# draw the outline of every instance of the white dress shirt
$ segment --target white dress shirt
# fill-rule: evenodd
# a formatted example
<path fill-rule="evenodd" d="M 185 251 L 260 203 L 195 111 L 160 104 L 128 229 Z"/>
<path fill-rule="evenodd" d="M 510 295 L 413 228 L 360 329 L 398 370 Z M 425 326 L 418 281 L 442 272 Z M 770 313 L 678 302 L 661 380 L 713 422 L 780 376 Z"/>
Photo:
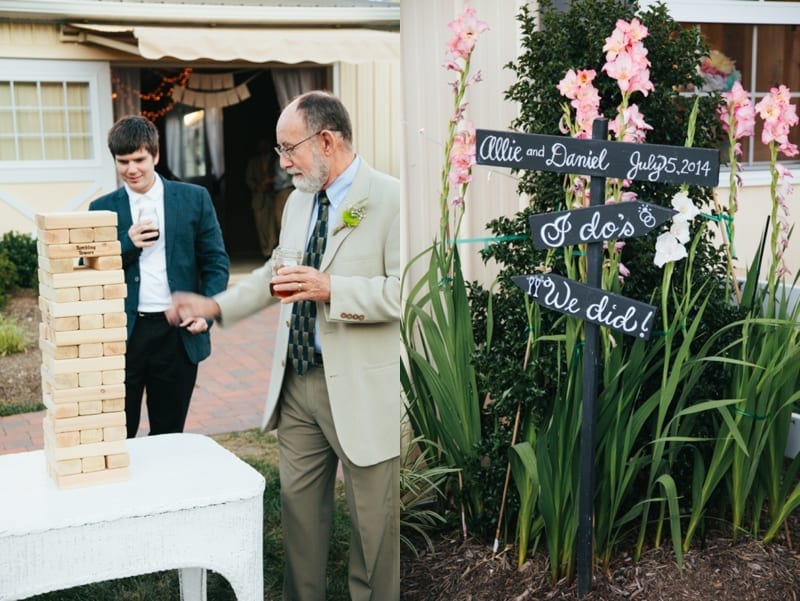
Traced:
<path fill-rule="evenodd" d="M 171 306 L 171 294 L 167 278 L 165 243 L 166 233 L 164 218 L 164 186 L 160 176 L 156 175 L 154 185 L 144 194 L 138 194 L 125 185 L 128 194 L 133 222 L 140 222 L 139 216 L 143 207 L 149 206 L 155 208 L 158 219 L 160 235 L 154 245 L 142 249 L 139 260 L 140 274 L 140 281 L 138 310 L 142 312 L 157 312 L 164 311 Z"/>

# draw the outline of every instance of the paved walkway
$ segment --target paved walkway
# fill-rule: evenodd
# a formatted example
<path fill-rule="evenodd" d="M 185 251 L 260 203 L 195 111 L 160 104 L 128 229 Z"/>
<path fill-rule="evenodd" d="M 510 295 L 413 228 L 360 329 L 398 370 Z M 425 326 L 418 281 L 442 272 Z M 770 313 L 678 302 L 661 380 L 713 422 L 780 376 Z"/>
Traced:
<path fill-rule="evenodd" d="M 260 427 L 271 367 L 275 333 L 280 305 L 276 304 L 228 328 L 220 328 L 216 324 L 212 330 L 212 355 L 200 364 L 196 386 L 184 431 L 206 434 L 218 434 Z M 42 412 L 0 417 L 0 455 L 43 448 Z M 250 270 L 250 266 L 241 266 L 232 271 L 231 284 Z M 146 435 L 150 428 L 143 409 L 143 420 L 138 435 Z"/>

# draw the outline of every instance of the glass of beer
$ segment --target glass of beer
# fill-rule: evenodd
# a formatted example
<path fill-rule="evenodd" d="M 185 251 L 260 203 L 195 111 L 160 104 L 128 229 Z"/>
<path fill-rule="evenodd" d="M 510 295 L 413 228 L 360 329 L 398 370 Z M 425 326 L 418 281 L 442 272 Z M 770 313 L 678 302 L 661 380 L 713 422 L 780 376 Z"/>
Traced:
<path fill-rule="evenodd" d="M 143 233 L 148 234 L 154 232 L 157 234 L 147 239 L 154 242 L 159 239 L 160 235 L 158 215 L 154 206 L 143 206 L 139 213 L 139 222 L 150 222 L 152 226 L 148 229 L 143 231 Z"/>
<path fill-rule="evenodd" d="M 271 257 L 273 268 L 273 273 L 276 273 L 281 267 L 302 265 L 304 252 L 303 250 L 278 246 L 273 251 Z M 273 286 L 270 282 L 270 291 L 273 296 L 284 298 L 293 294 L 293 291 L 280 291 L 274 290 Z"/>

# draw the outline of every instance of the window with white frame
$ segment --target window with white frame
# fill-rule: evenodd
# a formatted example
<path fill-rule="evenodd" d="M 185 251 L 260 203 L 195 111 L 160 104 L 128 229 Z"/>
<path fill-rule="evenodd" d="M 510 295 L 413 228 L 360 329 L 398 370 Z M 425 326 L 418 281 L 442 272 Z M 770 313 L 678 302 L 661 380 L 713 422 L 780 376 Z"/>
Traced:
<path fill-rule="evenodd" d="M 742 85 L 749 93 L 755 104 L 774 87 L 783 84 L 789 87 L 795 100 L 800 98 L 800 2 L 788 0 L 663 0 L 641 0 L 641 7 L 646 7 L 663 1 L 671 17 L 687 27 L 698 27 L 706 37 L 712 49 L 722 53 L 733 61 L 740 77 Z M 761 135 L 760 124 L 757 118 L 756 135 L 742 146 L 746 165 L 757 171 L 768 159 L 768 148 L 760 142 Z M 800 144 L 800 131 L 795 127 L 790 136 L 792 143 Z"/>
<path fill-rule="evenodd" d="M 93 158 L 92 132 L 90 114 L 89 83 L 78 81 L 26 81 L 0 78 L 0 161 L 43 161 L 88 160 Z"/>
<path fill-rule="evenodd" d="M 70 180 L 80 179 L 86 176 L 82 169 L 95 169 L 104 165 L 107 152 L 105 134 L 111 123 L 111 92 L 108 62 L 96 61 L 67 61 L 0 58 L 0 180 L 16 178 L 24 171 L 47 167 L 47 177 L 65 177 Z"/>
<path fill-rule="evenodd" d="M 713 48 L 731 61 L 724 70 L 735 68 L 733 75 L 740 79 L 742 85 L 750 94 L 752 100 L 755 104 L 773 88 L 783 84 L 791 90 L 793 99 L 800 98 L 800 30 L 794 25 L 719 23 L 696 23 L 685 25 L 698 27 Z M 769 161 L 769 148 L 760 142 L 762 121 L 757 118 L 755 137 L 743 141 L 742 149 L 747 165 Z M 796 127 L 790 132 L 790 141 L 800 145 L 800 130 Z"/>

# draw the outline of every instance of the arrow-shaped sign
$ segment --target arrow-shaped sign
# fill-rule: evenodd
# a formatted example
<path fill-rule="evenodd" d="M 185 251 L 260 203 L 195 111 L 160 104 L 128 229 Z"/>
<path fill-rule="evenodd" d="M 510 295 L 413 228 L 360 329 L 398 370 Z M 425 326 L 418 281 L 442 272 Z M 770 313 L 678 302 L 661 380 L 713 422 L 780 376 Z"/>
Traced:
<path fill-rule="evenodd" d="M 573 245 L 625 239 L 644 235 L 671 218 L 677 211 L 642 201 L 631 201 L 548 213 L 534 214 L 529 217 L 529 221 L 534 247 L 539 250 Z"/>
<path fill-rule="evenodd" d="M 656 182 L 686 183 L 707 186 L 718 186 L 720 156 L 718 149 L 688 148 L 684 147 L 611 141 L 596 139 L 579 139 L 563 136 L 528 134 L 510 131 L 480 130 L 476 130 L 476 164 L 534 170 Z"/>
<path fill-rule="evenodd" d="M 571 316 L 636 337 L 646 339 L 650 337 L 653 317 L 656 310 L 653 306 L 627 298 L 623 296 L 597 289 L 554 274 L 531 274 L 533 275 L 512 276 L 513 281 L 539 304 L 566 315 Z"/>

